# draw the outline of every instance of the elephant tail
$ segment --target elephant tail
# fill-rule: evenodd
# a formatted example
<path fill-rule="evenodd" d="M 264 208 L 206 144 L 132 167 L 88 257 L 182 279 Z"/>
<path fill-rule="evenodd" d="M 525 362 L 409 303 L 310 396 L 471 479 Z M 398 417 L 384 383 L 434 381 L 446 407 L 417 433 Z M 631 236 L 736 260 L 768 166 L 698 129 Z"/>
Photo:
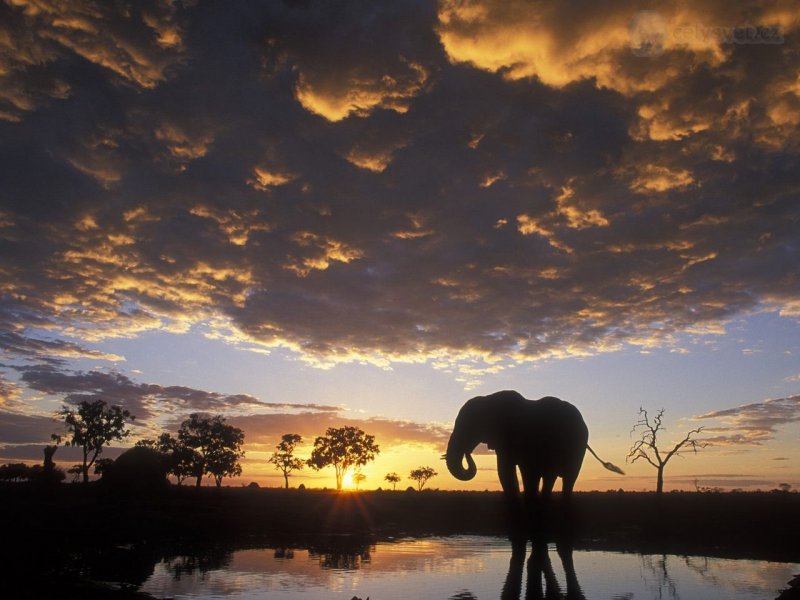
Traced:
<path fill-rule="evenodd" d="M 612 463 L 604 461 L 595 453 L 591 447 L 587 444 L 587 448 L 592 455 L 607 469 L 616 473 L 623 475 L 625 474 L 623 470 Z"/>

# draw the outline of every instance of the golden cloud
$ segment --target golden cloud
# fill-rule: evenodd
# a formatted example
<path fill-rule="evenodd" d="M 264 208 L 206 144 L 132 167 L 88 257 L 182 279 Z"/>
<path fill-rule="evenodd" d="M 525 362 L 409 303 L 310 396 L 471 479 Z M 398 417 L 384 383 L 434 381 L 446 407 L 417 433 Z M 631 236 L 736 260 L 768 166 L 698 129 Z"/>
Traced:
<path fill-rule="evenodd" d="M 662 192 L 674 189 L 680 189 L 685 188 L 694 183 L 694 179 L 691 173 L 685 169 L 671 169 L 667 167 L 650 164 L 642 167 L 637 177 L 632 180 L 630 184 L 630 189 L 638 193 L 655 192 Z"/>
<path fill-rule="evenodd" d="M 355 72 L 350 74 L 344 73 L 340 81 L 318 81 L 308 75 L 300 74 L 295 89 L 296 98 L 304 108 L 333 122 L 339 121 L 353 114 L 363 116 L 379 107 L 401 113 L 407 112 L 411 100 L 422 90 L 428 78 L 428 73 L 423 66 L 409 61 L 401 60 L 404 67 L 402 74 L 397 77 L 387 74 L 377 77 L 373 75 Z"/>

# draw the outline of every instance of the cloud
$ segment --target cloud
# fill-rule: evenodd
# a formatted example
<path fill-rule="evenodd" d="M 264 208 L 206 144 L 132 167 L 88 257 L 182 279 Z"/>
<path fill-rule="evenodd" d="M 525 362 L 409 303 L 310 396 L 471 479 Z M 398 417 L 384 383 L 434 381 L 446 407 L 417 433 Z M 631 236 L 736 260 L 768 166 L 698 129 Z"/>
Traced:
<path fill-rule="evenodd" d="M 759 446 L 773 439 L 779 430 L 786 425 L 800 421 L 800 396 L 793 396 L 785 398 L 772 399 L 728 409 L 710 412 L 694 418 L 700 420 L 711 419 L 722 422 L 721 426 L 708 426 L 704 428 L 704 434 L 713 434 L 703 440 L 718 445 L 746 445 Z"/>
<path fill-rule="evenodd" d="M 384 449 L 390 446 L 406 444 L 418 444 L 434 446 L 437 452 L 445 450 L 451 429 L 436 425 L 429 425 L 410 421 L 381 418 L 359 419 L 329 412 L 308 412 L 246 415 L 228 418 L 229 423 L 241 428 L 245 431 L 248 446 L 272 451 L 282 435 L 289 432 L 301 435 L 304 439 L 304 444 L 312 445 L 315 438 L 324 434 L 328 427 L 355 426 L 376 437 L 376 443 Z"/>
<path fill-rule="evenodd" d="M 21 374 L 21 380 L 31 389 L 51 395 L 63 395 L 67 403 L 74 404 L 87 400 L 102 399 L 112 405 L 117 405 L 130 411 L 138 420 L 146 423 L 158 417 L 168 416 L 175 418 L 194 412 L 220 413 L 255 412 L 262 410 L 297 410 L 327 413 L 336 413 L 340 408 L 328 405 L 265 402 L 249 394 L 226 394 L 201 390 L 185 386 L 166 386 L 155 384 L 139 383 L 120 373 L 95 371 L 81 372 L 64 371 L 48 366 L 25 366 L 16 368 Z"/>
<path fill-rule="evenodd" d="M 0 349 L 5 355 L 17 358 L 28 358 L 50 362 L 59 362 L 63 359 L 86 358 L 116 362 L 124 360 L 122 356 L 88 349 L 79 344 L 62 340 L 44 340 L 11 332 L 0 333 Z"/>
<path fill-rule="evenodd" d="M 0 118 L 16 122 L 48 100 L 63 100 L 76 93 L 75 86 L 81 83 L 66 75 L 84 61 L 125 83 L 147 89 L 155 87 L 166 79 L 168 70 L 180 61 L 183 33 L 177 17 L 178 10 L 175 3 L 157 0 L 127 5 L 123 3 L 95 3 L 84 0 L 57 1 L 53 0 L 8 0 L 0 6 L 3 16 L 1 32 L 3 43 L 0 47 L 0 100 L 4 104 Z"/>
<path fill-rule="evenodd" d="M 20 444 L 16 445 L 8 445 L 0 446 L 0 461 L 7 462 L 32 461 L 38 463 L 42 463 L 43 459 L 44 444 Z M 54 457 L 55 462 L 63 467 L 69 467 L 82 461 L 82 449 L 77 447 L 61 446 L 57 451 Z M 115 459 L 128 448 L 108 446 L 103 448 L 102 453 L 102 458 L 108 458 Z"/>
<path fill-rule="evenodd" d="M 192 327 L 259 351 L 286 347 L 314 366 L 329 367 L 340 362 L 425 362 L 450 371 L 467 386 L 518 362 L 669 344 L 679 332 L 720 331 L 727 320 L 758 308 L 795 318 L 800 283 L 793 275 L 797 257 L 798 98 L 795 5 L 779 3 L 747 11 L 712 2 L 662 8 L 665 25 L 753 23 L 781 27 L 783 44 L 740 44 L 702 37 L 666 40 L 659 55 L 636 56 L 628 29 L 639 8 L 632 3 L 598 8 L 523 3 L 427 2 L 361 5 L 241 3 L 234 9 L 200 3 L 9 2 L 1 4 L 10 28 L 1 55 L 12 98 L 1 100 L 0 145 L 0 321 L 7 326 L 0 343 L 22 363 L 79 358 L 119 359 L 92 349 L 93 342 L 155 330 L 186 332 Z M 63 394 L 95 394 L 107 384 L 145 415 L 152 411 L 141 383 L 93 377 L 100 387 Z M 235 398 L 222 395 L 197 401 L 215 407 Z M 25 385 L 45 385 L 31 374 Z"/>
<path fill-rule="evenodd" d="M 366 6 L 317 4 L 312 6 L 277 5 L 270 14 L 269 41 L 282 61 L 291 62 L 297 74 L 294 89 L 295 98 L 307 110 L 335 123 L 351 115 L 364 116 L 381 109 L 405 113 L 416 96 L 423 92 L 430 78 L 430 68 L 426 63 L 436 42 L 432 27 L 434 16 L 432 4 L 415 1 L 395 5 L 375 4 Z"/>
<path fill-rule="evenodd" d="M 0 439 L 4 445 L 27 444 L 45 442 L 51 443 L 49 435 L 60 432 L 63 428 L 63 424 L 51 417 L 22 414 L 0 410 Z"/>

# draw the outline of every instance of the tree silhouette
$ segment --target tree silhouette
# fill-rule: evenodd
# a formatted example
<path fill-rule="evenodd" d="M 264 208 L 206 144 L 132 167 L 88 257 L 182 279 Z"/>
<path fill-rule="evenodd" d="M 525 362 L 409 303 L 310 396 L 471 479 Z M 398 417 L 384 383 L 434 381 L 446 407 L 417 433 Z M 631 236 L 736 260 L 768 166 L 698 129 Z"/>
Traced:
<path fill-rule="evenodd" d="M 374 437 L 355 427 L 347 426 L 339 428 L 327 428 L 325 436 L 316 437 L 311 456 L 306 463 L 317 471 L 331 465 L 335 468 L 336 489 L 341 491 L 343 478 L 347 471 L 352 467 L 362 466 L 373 460 L 379 452 L 379 447 L 375 444 Z"/>
<path fill-rule="evenodd" d="M 692 450 L 695 454 L 698 448 L 704 448 L 710 444 L 690 438 L 702 431 L 703 427 L 696 428 L 688 432 L 682 440 L 675 444 L 673 448 L 666 453 L 658 448 L 658 433 L 665 430 L 662 422 L 662 418 L 665 411 L 662 407 L 651 420 L 646 409 L 639 408 L 640 419 L 635 424 L 631 431 L 631 435 L 636 432 L 640 432 L 640 438 L 632 446 L 625 460 L 633 463 L 642 458 L 657 470 L 657 479 L 656 492 L 659 494 L 663 493 L 663 474 L 665 466 L 673 456 L 680 455 L 687 450 Z"/>
<path fill-rule="evenodd" d="M 192 476 L 196 477 L 196 487 L 200 487 L 204 475 L 208 473 L 214 478 L 216 487 L 220 487 L 222 479 L 227 476 L 239 476 L 242 470 L 238 460 L 245 455 L 241 448 L 244 441 L 244 434 L 241 429 L 225 424 L 225 420 L 221 415 L 211 416 L 195 413 L 182 423 L 178 432 L 178 442 L 193 451 L 192 463 L 188 469 Z"/>
<path fill-rule="evenodd" d="M 28 481 L 31 477 L 31 467 L 24 463 L 10 463 L 6 464 L 0 465 L 0 480 L 15 482 Z"/>
<path fill-rule="evenodd" d="M 108 458 L 100 458 L 95 461 L 94 468 L 94 473 L 97 475 L 103 475 L 111 465 L 115 462 L 114 459 Z"/>
<path fill-rule="evenodd" d="M 396 484 L 401 481 L 401 477 L 396 473 L 395 472 L 391 472 L 386 475 L 384 479 L 389 482 L 392 483 L 393 487 L 393 491 L 396 490 Z"/>
<path fill-rule="evenodd" d="M 281 441 L 276 447 L 277 449 L 271 456 L 268 461 L 283 473 L 285 481 L 285 488 L 288 489 L 289 485 L 288 477 L 291 472 L 295 470 L 301 470 L 305 462 L 293 455 L 297 444 L 302 441 L 302 437 L 297 434 L 287 433 L 282 436 Z"/>
<path fill-rule="evenodd" d="M 409 478 L 417 482 L 418 490 L 421 491 L 426 483 L 429 479 L 438 475 L 438 474 L 433 468 L 425 466 L 421 466 L 410 472 Z"/>
<path fill-rule="evenodd" d="M 157 451 L 162 455 L 168 474 L 173 475 L 176 479 L 179 487 L 185 478 L 194 475 L 199 459 L 195 451 L 181 442 L 178 438 L 174 437 L 169 433 L 165 432 L 160 435 L 156 440 L 144 439 L 136 443 L 136 446 L 149 448 Z"/>
<path fill-rule="evenodd" d="M 133 421 L 135 417 L 118 406 L 108 406 L 105 401 L 99 399 L 94 401 L 84 400 L 78 404 L 77 410 L 64 406 L 57 414 L 64 418 L 68 438 L 64 445 L 80 447 L 82 451 L 82 462 L 79 466 L 79 472 L 82 477 L 83 483 L 89 483 L 89 471 L 101 453 L 104 446 L 108 444 L 113 440 L 121 440 L 129 435 L 130 431 L 125 428 L 128 421 Z"/>
<path fill-rule="evenodd" d="M 353 483 L 355 484 L 356 490 L 358 490 L 361 483 L 363 483 L 366 479 L 366 477 L 363 473 L 357 472 L 353 475 Z"/>

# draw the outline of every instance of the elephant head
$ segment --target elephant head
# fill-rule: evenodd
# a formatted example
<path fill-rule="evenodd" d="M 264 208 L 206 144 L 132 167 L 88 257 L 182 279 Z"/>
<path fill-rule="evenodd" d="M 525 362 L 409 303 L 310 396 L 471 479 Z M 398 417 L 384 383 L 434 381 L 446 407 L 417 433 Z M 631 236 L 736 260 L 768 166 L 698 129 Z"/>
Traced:
<path fill-rule="evenodd" d="M 497 444 L 498 414 L 496 410 L 498 402 L 496 398 L 478 396 L 467 401 L 461 409 L 455 421 L 454 428 L 449 440 L 445 457 L 447 468 L 454 477 L 462 481 L 468 481 L 475 477 L 477 468 L 471 454 L 479 443 L 486 443 L 491 447 Z M 510 396 L 502 400 L 518 401 L 524 401 L 523 397 L 515 392 L 505 392 Z M 466 469 L 464 465 L 465 459 L 467 464 Z"/>

